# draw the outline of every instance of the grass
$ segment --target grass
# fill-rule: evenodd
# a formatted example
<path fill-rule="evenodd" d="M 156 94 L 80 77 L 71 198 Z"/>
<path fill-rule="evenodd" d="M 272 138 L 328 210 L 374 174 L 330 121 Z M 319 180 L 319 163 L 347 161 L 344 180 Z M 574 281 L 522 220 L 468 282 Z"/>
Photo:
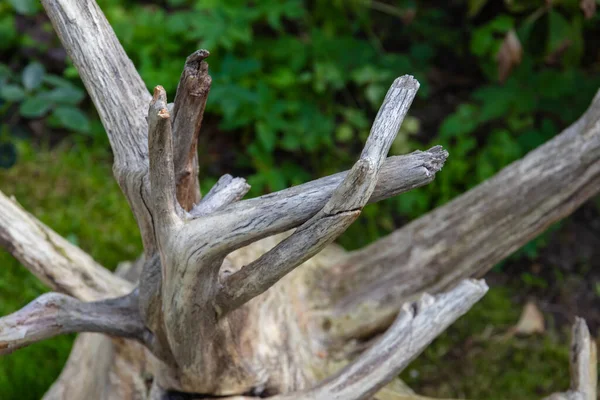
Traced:
<path fill-rule="evenodd" d="M 521 306 L 513 303 L 510 288 L 493 288 L 485 298 L 437 340 L 401 376 L 412 386 L 424 394 L 442 397 L 465 397 L 473 399 L 536 399 L 554 391 L 567 389 L 568 381 L 568 339 L 565 335 L 549 334 L 524 338 L 504 338 L 501 334 L 518 320 Z M 108 268 L 114 269 L 118 262 L 135 258 L 141 252 L 141 243 L 137 227 L 126 202 L 112 176 L 110 152 L 105 147 L 78 142 L 47 149 L 35 150 L 26 143 L 19 144 L 20 161 L 11 170 L 0 170 L 0 190 L 9 195 L 14 195 L 25 208 L 55 230 L 77 244 Z M 0 399 L 39 399 L 58 375 L 66 359 L 74 337 L 68 336 L 42 342 L 0 359 Z M 43 285 L 7 253 L 0 250 L 0 315 L 10 314 L 47 290 Z"/>
<path fill-rule="evenodd" d="M 82 142 L 73 144 L 64 144 L 51 150 L 35 150 L 24 142 L 19 145 L 20 161 L 10 170 L 0 170 L 0 188 L 6 195 L 14 195 L 27 210 L 56 231 L 81 247 L 106 267 L 114 269 L 119 261 L 137 258 L 141 250 L 141 242 L 136 224 L 125 200 L 112 176 L 110 152 L 100 146 L 87 146 Z M 0 399 L 39 399 L 58 375 L 68 355 L 74 336 L 70 335 L 42 342 L 0 359 Z M 47 290 L 41 283 L 5 251 L 0 250 L 0 315 L 6 315 L 20 308 Z"/>

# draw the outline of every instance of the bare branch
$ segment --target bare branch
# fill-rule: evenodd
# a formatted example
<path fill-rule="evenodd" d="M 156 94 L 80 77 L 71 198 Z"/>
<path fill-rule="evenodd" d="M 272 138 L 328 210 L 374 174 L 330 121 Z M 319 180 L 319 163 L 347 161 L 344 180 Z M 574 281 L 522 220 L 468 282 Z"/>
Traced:
<path fill-rule="evenodd" d="M 299 265 L 316 254 L 343 233 L 359 215 L 371 196 L 377 183 L 379 173 L 391 145 L 419 87 L 418 83 L 412 76 L 403 76 L 395 81 L 388 92 L 374 123 L 361 157 L 336 189 L 326 204 L 317 214 L 302 225 L 291 235 L 274 248 L 249 265 L 226 279 L 217 302 L 217 309 L 221 312 L 233 309 L 262 293 Z"/>
<path fill-rule="evenodd" d="M 176 94 L 172 114 L 174 138 L 174 169 L 177 186 L 177 197 L 182 207 L 188 211 L 200 200 L 200 190 L 198 180 L 197 142 L 206 103 L 211 84 L 211 78 L 208 74 L 208 64 L 203 60 L 210 55 L 207 50 L 198 50 L 187 58 L 179 83 Z"/>
<path fill-rule="evenodd" d="M 441 333 L 458 318 L 464 314 L 487 292 L 488 288 L 484 281 L 467 280 L 462 282 L 452 290 L 434 297 L 426 294 L 417 303 L 404 305 L 396 320 L 384 335 L 352 363 L 333 376 L 327 379 L 310 391 L 276 396 L 272 400 L 359 400 L 368 399 L 394 378 Z"/>
<path fill-rule="evenodd" d="M 64 47 L 79 73 L 84 84 L 96 107 L 109 137 L 117 165 L 136 163 L 144 163 L 147 153 L 147 126 L 143 116 L 151 97 L 144 83 L 119 42 L 110 25 L 95 1 L 65 0 L 42 0 L 43 5 Z"/>
<path fill-rule="evenodd" d="M 100 399 L 117 399 L 130 398 L 143 399 L 147 393 L 146 382 L 150 367 L 151 357 L 146 347 L 139 342 L 95 333 L 82 333 L 77 336 L 68 359 L 60 375 L 44 395 L 43 400 Z M 132 282 L 137 281 L 143 259 L 139 259 L 134 262 L 128 262 L 120 263 L 115 272 L 116 275 Z"/>
<path fill-rule="evenodd" d="M 584 319 L 577 317 L 572 328 L 572 336 L 570 357 L 571 386 L 569 391 L 562 393 L 557 393 L 545 398 L 544 400 L 596 400 L 598 379 L 597 362 L 597 348 L 594 339 L 590 336 L 590 332 Z"/>
<path fill-rule="evenodd" d="M 345 322 L 330 333 L 341 339 L 365 337 L 386 328 L 393 319 L 401 304 L 422 291 L 435 292 L 447 288 L 468 277 L 481 275 L 555 222 L 567 215 L 600 190 L 600 91 L 585 114 L 562 133 L 470 191 L 365 248 L 351 254 L 346 260 L 332 267 L 318 283 L 318 291 L 332 300 L 333 319 Z"/>
<path fill-rule="evenodd" d="M 178 222 L 176 190 L 175 179 L 173 169 L 173 142 L 170 115 L 166 107 L 166 94 L 162 86 L 157 86 L 154 91 L 154 95 L 149 107 L 148 114 L 149 133 L 148 144 L 150 155 L 150 173 L 151 191 L 153 210 L 152 214 L 155 220 L 155 229 L 163 228 L 167 230 Z"/>
<path fill-rule="evenodd" d="M 0 244 L 26 267 L 31 272 L 52 289 L 86 301 L 119 296 L 130 292 L 134 285 L 116 276 L 93 260 L 88 254 L 62 237 L 28 213 L 14 200 L 9 199 L 0 191 Z"/>
<path fill-rule="evenodd" d="M 233 178 L 231 175 L 227 174 L 222 176 L 201 201 L 193 207 L 190 213 L 193 217 L 198 217 L 212 213 L 225 207 L 230 204 L 242 199 L 243 197 L 248 191 L 250 187 L 243 178 Z"/>
<path fill-rule="evenodd" d="M 235 246 L 241 247 L 258 239 L 291 229 L 305 222 L 316 214 L 326 203 L 337 186 L 341 183 L 348 173 L 346 171 L 274 193 L 234 203 L 214 214 L 214 224 L 224 223 L 229 219 L 228 225 L 232 236 L 228 238 Z M 376 187 L 368 203 L 376 202 L 425 185 L 433 181 L 436 173 L 441 169 L 448 155 L 439 145 L 427 151 L 418 151 L 402 156 L 389 157 L 383 166 Z M 192 221 L 190 225 L 199 224 L 208 225 L 207 219 L 201 221 Z"/>
<path fill-rule="evenodd" d="M 146 330 L 139 316 L 137 297 L 137 291 L 120 298 L 89 303 L 83 302 L 72 297 L 57 293 L 49 293 L 42 295 L 22 309 L 0 319 L 0 354 L 6 354 L 36 342 L 62 334 L 81 332 L 94 332 L 136 339 L 140 341 L 145 341 Z"/>
<path fill-rule="evenodd" d="M 151 204 L 148 177 L 148 125 L 144 117 L 151 97 L 144 83 L 124 51 L 115 34 L 102 12 L 94 0 L 42 0 L 43 5 L 63 45 L 78 71 L 81 78 L 97 109 L 110 141 L 114 156 L 114 175 L 127 199 L 140 229 L 146 256 L 150 257 L 156 250 L 151 213 L 146 205 Z"/>

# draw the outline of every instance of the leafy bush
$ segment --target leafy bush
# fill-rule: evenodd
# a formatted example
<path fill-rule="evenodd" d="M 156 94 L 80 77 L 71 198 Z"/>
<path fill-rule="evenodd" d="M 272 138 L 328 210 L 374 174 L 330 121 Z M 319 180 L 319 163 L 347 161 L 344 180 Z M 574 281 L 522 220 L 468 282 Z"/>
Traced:
<path fill-rule="evenodd" d="M 168 0 L 162 2 L 98 1 L 149 88 L 161 83 L 173 99 L 184 58 L 197 48 L 209 48 L 213 55 L 209 59 L 213 81 L 202 143 L 202 174 L 212 181 L 219 173 L 232 172 L 248 177 L 254 194 L 276 190 L 350 166 L 392 79 L 403 74 L 414 74 L 423 84 L 410 114 L 391 150 L 397 154 L 440 143 L 449 150 L 451 158 L 433 185 L 366 209 L 364 218 L 341 240 L 350 248 L 371 241 L 407 218 L 413 218 L 472 187 L 555 135 L 583 111 L 600 83 L 593 53 L 599 51 L 588 44 L 597 35 L 598 16 L 580 8 L 580 1 L 565 0 L 542 4 L 527 0 L 507 0 L 503 3 L 480 0 L 439 4 L 401 0 L 393 2 L 269 0 L 261 1 Z M 86 124 L 74 123 L 85 116 L 42 101 L 44 97 L 34 93 L 24 106 L 36 105 L 33 115 L 51 107 L 64 128 L 89 128 Z M 499 53 L 511 33 L 522 51 L 501 65 Z M 76 79 L 76 70 L 68 65 L 63 75 Z M 18 45 L 27 47 L 31 42 L 16 35 Z M 34 5 L 18 12 L 35 14 L 38 6 Z"/>

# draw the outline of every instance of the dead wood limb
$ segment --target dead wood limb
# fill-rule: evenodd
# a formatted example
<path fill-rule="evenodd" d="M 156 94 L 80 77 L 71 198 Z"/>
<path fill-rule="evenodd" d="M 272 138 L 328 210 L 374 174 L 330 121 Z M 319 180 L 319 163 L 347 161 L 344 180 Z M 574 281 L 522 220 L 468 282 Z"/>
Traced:
<path fill-rule="evenodd" d="M 229 312 L 269 289 L 273 285 L 296 267 L 315 255 L 339 236 L 359 215 L 362 208 L 366 205 L 376 186 L 379 174 L 394 139 L 419 87 L 418 82 L 411 76 L 404 76 L 395 80 L 390 88 L 375 120 L 360 158 L 332 194 L 330 198 L 320 211 L 302 225 L 292 234 L 271 250 L 252 263 L 227 278 L 223 283 L 216 305 L 219 314 Z"/>
<path fill-rule="evenodd" d="M 343 262 L 330 269 L 320 281 L 320 291 L 331 299 L 333 306 L 331 336 L 340 339 L 369 336 L 386 328 L 393 319 L 401 303 L 423 291 L 435 292 L 451 286 L 468 277 L 481 275 L 558 220 L 568 215 L 581 204 L 600 190 L 600 91 L 584 115 L 559 135 L 475 188 L 367 247 L 353 253 Z"/>
<path fill-rule="evenodd" d="M 109 138 L 114 156 L 113 170 L 115 177 L 127 199 L 140 229 L 146 256 L 150 257 L 156 250 L 151 214 L 146 205 L 150 203 L 148 172 L 148 146 L 147 139 L 148 125 L 144 117 L 151 97 L 146 86 L 122 47 L 106 18 L 94 0 L 43 0 L 42 3 L 53 26 L 70 58 L 73 62 L 98 112 Z"/>
<path fill-rule="evenodd" d="M 0 191 L 0 245 L 9 252 L 37 277 L 52 289 L 86 301 L 98 300 L 123 295 L 133 290 L 133 284 L 116 276 L 93 260 L 88 254 L 59 235 L 23 209 L 16 201 L 8 198 Z"/>
<path fill-rule="evenodd" d="M 267 236 L 286 231 L 298 226 L 314 216 L 325 204 L 335 189 L 347 175 L 347 171 L 271 194 L 237 202 L 201 220 L 193 221 L 188 225 L 194 230 L 200 230 L 209 226 L 218 226 L 230 234 L 224 237 L 222 242 L 228 245 L 223 251 L 231 251 Z M 448 154 L 440 145 L 426 151 L 417 151 L 404 156 L 388 157 L 382 168 L 377 183 L 368 203 L 376 202 L 433 182 L 436 173 L 442 168 Z"/>
<path fill-rule="evenodd" d="M 95 399 L 118 400 L 125 398 L 132 398 L 141 399 L 145 398 L 147 391 L 145 380 L 150 373 L 150 355 L 144 346 L 136 341 L 110 337 L 102 334 L 90 333 L 81 333 L 76 339 L 68 359 L 59 377 L 44 395 L 43 400 L 60 400 Z M 142 268 L 143 257 L 133 262 L 122 262 L 117 268 L 115 274 L 131 282 L 137 281 Z"/>
<path fill-rule="evenodd" d="M 372 346 L 346 367 L 314 388 L 305 392 L 275 396 L 272 400 L 361 400 L 368 399 L 395 377 L 442 332 L 458 318 L 467 312 L 488 290 L 484 281 L 466 280 L 448 292 L 435 296 L 425 295 L 415 303 L 405 305 L 391 327 Z"/>
<path fill-rule="evenodd" d="M 76 339 L 68 359 L 60 375 L 45 394 L 42 400 L 76 400 L 99 399 L 111 400 L 134 399 L 144 399 L 147 394 L 147 380 L 152 374 L 152 364 L 156 362 L 143 344 L 136 341 L 112 337 L 103 334 L 91 333 L 81 333 Z M 138 281 L 144 259 L 140 257 L 137 261 L 120 263 L 114 275 L 132 282 Z"/>
<path fill-rule="evenodd" d="M 211 78 L 208 74 L 208 64 L 203 60 L 210 55 L 207 50 L 198 50 L 187 58 L 179 82 L 172 112 L 172 118 L 174 137 L 174 170 L 177 189 L 177 198 L 182 207 L 188 211 L 200 201 L 200 189 L 198 181 L 198 167 L 197 144 L 205 107 L 211 84 Z"/>
<path fill-rule="evenodd" d="M 0 318 L 0 354 L 6 354 L 39 341 L 63 334 L 86 332 L 104 333 L 110 335 L 134 339 L 144 343 L 151 344 L 150 333 L 145 328 L 139 314 L 136 290 L 130 294 L 119 298 L 87 303 L 66 295 L 57 293 L 47 293 L 39 297 L 20 310 L 7 316 Z"/>
<path fill-rule="evenodd" d="M 166 107 L 167 103 L 166 93 L 160 85 L 154 89 L 154 94 L 148 112 L 148 122 L 149 126 L 148 143 L 150 158 L 150 175 L 152 207 L 152 214 L 155 222 L 153 227 L 169 233 L 180 220 L 181 212 L 177 212 L 179 206 L 176 195 L 176 186 L 174 173 L 173 150 L 173 139 L 170 114 Z"/>

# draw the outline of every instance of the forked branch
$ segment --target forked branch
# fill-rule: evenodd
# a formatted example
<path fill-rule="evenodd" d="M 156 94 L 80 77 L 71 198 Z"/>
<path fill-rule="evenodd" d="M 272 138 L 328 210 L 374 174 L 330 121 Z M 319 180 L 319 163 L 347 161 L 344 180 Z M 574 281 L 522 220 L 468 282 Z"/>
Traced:
<path fill-rule="evenodd" d="M 403 306 L 400 313 L 393 324 L 384 335 L 354 361 L 336 374 L 309 391 L 276 396 L 272 400 L 361 400 L 368 399 L 395 377 L 441 333 L 458 318 L 464 314 L 487 292 L 488 288 L 484 281 L 468 280 L 462 282 L 452 290 L 434 297 L 426 294 L 417 302 Z"/>
<path fill-rule="evenodd" d="M 148 342 L 150 333 L 146 330 L 139 315 L 136 291 L 131 294 L 123 297 L 95 302 L 83 302 L 72 297 L 57 293 L 48 293 L 41 296 L 20 310 L 7 316 L 0 318 L 0 354 L 6 354 L 36 342 L 62 334 L 85 332 L 93 332 L 135 339 L 141 342 Z"/>
<path fill-rule="evenodd" d="M 243 198 L 245 194 L 249 191 L 250 187 L 243 178 L 233 178 L 231 175 L 227 174 L 221 177 L 217 182 L 203 198 L 200 202 L 193 207 L 190 213 L 193 217 L 198 217 L 210 214 L 223 208 Z"/>
<path fill-rule="evenodd" d="M 396 315 L 399 306 L 409 298 L 423 291 L 436 292 L 452 286 L 465 278 L 481 275 L 558 220 L 568 215 L 580 205 L 600 190 L 600 91 L 581 118 L 557 136 L 473 189 L 374 243 L 353 253 L 341 263 L 330 268 L 318 285 L 325 295 L 333 301 L 332 318 L 341 324 L 334 324 L 331 334 L 342 341 L 352 338 L 367 337 L 386 328 Z"/>
<path fill-rule="evenodd" d="M 412 76 L 403 76 L 395 81 L 389 90 L 376 118 L 360 158 L 336 189 L 320 211 L 274 248 L 249 265 L 227 278 L 219 295 L 217 305 L 218 313 L 226 312 L 237 307 L 264 292 L 296 267 L 319 252 L 344 232 L 359 215 L 362 208 L 366 205 L 376 186 L 380 171 L 392 143 L 419 87 L 418 83 Z M 251 233 L 247 230 L 240 235 L 256 235 L 256 228 Z"/>

